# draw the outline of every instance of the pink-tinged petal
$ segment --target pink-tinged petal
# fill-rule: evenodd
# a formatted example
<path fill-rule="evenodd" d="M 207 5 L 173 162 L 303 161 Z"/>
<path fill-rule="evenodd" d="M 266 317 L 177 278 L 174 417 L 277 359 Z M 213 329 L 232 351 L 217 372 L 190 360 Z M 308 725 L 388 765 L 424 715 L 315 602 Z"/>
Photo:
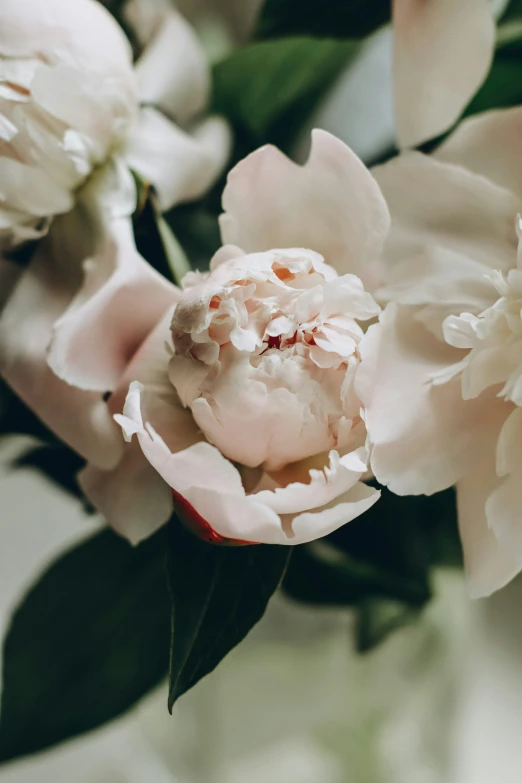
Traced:
<path fill-rule="evenodd" d="M 495 474 L 495 438 L 493 437 L 479 447 L 478 462 L 473 469 L 460 480 L 457 486 L 459 528 L 463 547 L 465 565 L 469 590 L 471 597 L 478 598 L 487 596 L 504 586 L 514 578 L 522 566 L 522 562 L 517 557 L 517 553 L 502 545 L 490 526 L 490 508 L 486 519 L 486 508 L 490 505 L 491 493 L 495 493 L 501 481 Z"/>
<path fill-rule="evenodd" d="M 499 476 L 506 476 L 488 498 L 486 505 L 486 513 L 489 526 L 496 536 L 500 544 L 522 568 L 522 408 L 516 407 L 507 417 L 502 427 L 497 445 L 497 458 L 496 471 Z M 511 406 L 506 403 L 506 410 L 510 410 Z"/>
<path fill-rule="evenodd" d="M 219 117 L 212 117 L 203 121 L 188 134 L 152 107 L 146 107 L 141 110 L 138 122 L 128 143 L 126 155 L 129 166 L 153 185 L 157 193 L 161 210 L 166 211 L 178 203 L 197 199 L 211 187 L 221 172 L 230 153 L 231 141 L 231 131 L 225 120 Z"/>
<path fill-rule="evenodd" d="M 138 442 L 126 444 L 122 458 L 113 470 L 103 470 L 91 464 L 81 471 L 78 477 L 79 484 L 83 492 L 114 530 L 134 544 L 146 539 L 168 521 L 173 511 L 172 493 L 169 487 L 145 457 Z"/>
<path fill-rule="evenodd" d="M 343 142 L 325 131 L 313 130 L 310 155 L 305 166 L 298 166 L 273 146 L 262 147 L 239 163 L 230 173 L 223 197 L 224 214 L 219 218 L 223 242 L 238 245 L 248 252 L 265 251 L 273 248 L 305 247 L 318 252 L 341 274 L 350 272 L 359 276 L 369 288 L 373 281 L 372 266 L 380 254 L 389 226 L 389 213 L 379 188 L 362 162 Z"/>
<path fill-rule="evenodd" d="M 21 277 L 0 316 L 0 371 L 5 380 L 42 421 L 74 450 L 98 466 L 109 468 L 117 463 L 123 451 L 120 434 L 100 393 L 85 392 L 72 388 L 56 377 L 47 364 L 47 351 L 54 323 L 68 303 L 77 281 L 73 270 L 62 267 L 53 254 L 49 236 L 43 243 L 28 268 Z"/>
<path fill-rule="evenodd" d="M 142 19 L 144 14 L 148 15 L 147 2 L 132 2 L 128 14 L 139 36 L 143 20 L 148 22 L 143 29 L 147 35 L 147 40 L 141 40 L 145 47 L 135 66 L 141 103 L 157 106 L 169 116 L 181 122 L 187 121 L 204 109 L 208 102 L 210 90 L 210 67 L 203 48 L 193 28 L 182 15 L 166 5 L 165 9 L 147 20 Z"/>
<path fill-rule="evenodd" d="M 152 534 L 168 520 L 172 513 L 173 507 L 171 489 L 143 454 L 138 440 L 125 444 L 122 458 L 113 470 L 101 470 L 90 465 L 79 475 L 80 484 L 87 497 L 117 532 L 136 543 Z M 172 451 L 179 451 L 187 448 L 200 440 L 201 436 L 189 411 L 182 407 L 168 378 L 167 371 L 169 357 L 170 323 L 173 314 L 171 309 L 147 338 L 127 369 L 118 388 L 109 401 L 109 408 L 112 414 L 120 414 L 123 409 L 130 382 L 135 379 L 146 386 L 140 401 L 146 419 L 152 421 L 159 428 Z M 118 427 L 120 439 L 122 443 L 121 431 Z"/>
<path fill-rule="evenodd" d="M 130 44 L 123 32 L 112 16 L 100 3 L 93 0 L 48 0 L 40 3 L 33 0 L 3 0 L 0 6 L 0 55 L 7 57 L 39 57 L 52 64 L 58 56 L 59 60 L 77 68 L 103 73 L 106 77 L 121 73 L 128 74 L 132 80 L 132 56 Z"/>
<path fill-rule="evenodd" d="M 517 238 L 513 227 L 517 213 L 522 210 L 522 201 L 511 193 L 483 177 L 452 164 L 440 162 L 419 153 L 405 153 L 386 164 L 375 168 L 373 172 L 393 215 L 393 223 L 385 250 L 386 264 L 394 265 L 404 260 L 405 256 L 426 246 L 440 246 L 470 258 L 488 268 L 507 270 L 512 267 L 517 247 Z"/>
<path fill-rule="evenodd" d="M 17 160 L 6 157 L 0 157 L 1 200 L 14 210 L 24 211 L 28 214 L 37 217 L 44 215 L 53 215 L 68 212 L 72 207 L 74 202 L 72 194 L 66 190 L 46 171 L 25 164 Z"/>
<path fill-rule="evenodd" d="M 265 490 L 256 493 L 256 498 L 259 502 L 263 502 L 279 514 L 295 514 L 324 506 L 336 498 L 352 489 L 367 470 L 367 454 L 365 448 L 356 451 L 340 457 L 337 452 L 331 451 L 329 455 L 329 464 L 319 470 L 315 469 L 309 470 L 309 483 L 297 482 L 291 483 L 283 487 L 276 487 L 273 491 Z M 277 474 L 273 477 L 277 480 Z"/>
<path fill-rule="evenodd" d="M 486 278 L 484 266 L 473 259 L 443 247 L 428 246 L 390 267 L 386 284 L 374 294 L 381 301 L 392 301 L 402 304 L 452 306 L 454 312 L 470 311 L 476 313 L 480 312 L 490 306 L 495 293 L 490 281 Z"/>
<path fill-rule="evenodd" d="M 468 401 L 462 399 L 460 377 L 435 386 L 430 377 L 457 363 L 462 356 L 462 352 L 443 343 L 414 320 L 415 309 L 389 304 L 381 317 L 380 323 L 370 327 L 361 344 L 362 362 L 356 375 L 356 387 L 364 408 L 369 439 L 373 446 L 371 453 L 371 467 L 377 479 L 398 494 L 430 494 L 451 486 L 469 470 L 476 457 L 475 432 L 485 426 L 485 419 L 492 407 L 505 405 L 492 394 Z"/>
<path fill-rule="evenodd" d="M 522 107 L 487 112 L 465 119 L 442 145 L 435 151 L 434 156 L 439 160 L 460 165 L 476 173 L 484 176 L 504 188 L 511 191 L 522 198 L 522 160 L 520 154 L 520 149 L 522 142 Z"/>
<path fill-rule="evenodd" d="M 49 363 L 54 372 L 67 383 L 86 390 L 107 391 L 115 389 L 128 363 L 147 335 L 179 295 L 179 291 L 146 263 L 136 250 L 130 218 L 110 219 L 104 224 L 96 217 L 84 214 L 82 223 L 74 234 L 58 245 L 56 252 L 63 256 L 59 262 L 83 269 L 84 279 L 72 301 L 55 323 L 49 353 Z"/>
<path fill-rule="evenodd" d="M 395 97 L 398 140 L 403 147 L 415 146 L 444 132 L 455 122 L 488 73 L 492 61 L 495 39 L 495 28 L 489 0 L 393 0 L 394 62 Z"/>
<path fill-rule="evenodd" d="M 366 466 L 361 453 L 347 455 L 342 464 L 334 458 L 322 478 L 317 470 L 310 473 L 311 490 L 306 484 L 301 485 L 301 490 L 310 502 L 309 506 L 299 495 L 299 489 L 293 485 L 285 496 L 264 490 L 256 494 L 246 495 L 239 472 L 216 448 L 205 442 L 197 443 L 175 454 L 145 417 L 141 406 L 142 400 L 147 391 L 140 383 L 133 383 L 130 388 L 123 414 L 115 417 L 129 440 L 136 434 L 145 457 L 181 499 L 181 512 L 188 524 L 192 515 L 199 530 L 202 520 L 218 535 L 226 539 L 245 542 L 291 545 L 314 539 L 329 532 L 365 510 L 377 500 L 379 493 L 372 489 L 360 486 L 356 481 Z M 305 513 L 293 518 L 289 515 L 280 516 L 264 500 Z M 343 493 L 341 508 L 334 511 L 335 493 Z M 314 514 L 305 510 L 307 506 L 318 510 Z"/>
<path fill-rule="evenodd" d="M 294 544 L 307 543 L 330 533 L 361 515 L 378 501 L 381 494 L 378 490 L 359 482 L 344 495 L 337 498 L 324 508 L 316 511 L 302 513 L 294 518 L 289 524 L 294 536 L 290 543 Z"/>

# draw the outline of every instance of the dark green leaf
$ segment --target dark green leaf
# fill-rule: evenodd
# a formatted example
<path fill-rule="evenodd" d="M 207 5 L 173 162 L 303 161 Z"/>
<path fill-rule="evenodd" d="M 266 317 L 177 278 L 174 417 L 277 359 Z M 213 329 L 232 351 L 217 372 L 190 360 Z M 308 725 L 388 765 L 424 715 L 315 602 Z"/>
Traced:
<path fill-rule="evenodd" d="M 356 609 L 358 620 L 356 635 L 357 648 L 361 651 L 369 650 L 390 633 L 415 617 L 431 596 L 430 584 L 431 570 L 435 565 L 461 566 L 462 558 L 456 519 L 455 494 L 452 489 L 429 497 L 398 497 L 383 487 L 381 500 L 364 514 L 320 541 L 296 549 L 283 583 L 285 591 L 295 599 L 315 604 L 350 606 Z"/>
<path fill-rule="evenodd" d="M 317 104 L 356 51 L 358 45 L 351 41 L 321 40 L 305 37 L 285 39 L 255 43 L 238 50 L 214 68 L 214 110 L 226 116 L 232 123 L 243 142 L 242 155 L 263 143 L 272 142 L 283 148 L 287 148 Z"/>
<path fill-rule="evenodd" d="M 339 38 L 363 38 L 390 20 L 391 8 L 391 0 L 303 0 L 297 6 L 295 0 L 265 0 L 258 22 L 257 38 L 272 38 L 289 35 L 304 35 L 325 36 Z"/>
<path fill-rule="evenodd" d="M 391 568 L 387 569 L 381 565 L 376 565 L 367 560 L 353 558 L 325 539 L 312 544 L 296 547 L 283 583 L 284 591 L 294 599 L 318 605 L 333 605 L 356 606 L 369 597 L 390 597 L 419 606 L 430 598 L 430 592 L 426 571 L 415 575 L 403 574 Z"/>
<path fill-rule="evenodd" d="M 383 487 L 381 499 L 363 515 L 333 533 L 329 539 L 354 559 L 369 562 L 385 571 L 412 577 L 425 575 L 432 565 L 459 565 L 461 561 L 459 537 L 457 528 L 455 494 L 452 489 L 430 496 L 398 496 Z"/>
<path fill-rule="evenodd" d="M 261 618 L 269 600 L 281 581 L 291 553 L 291 547 L 261 545 L 230 547 L 207 544 L 188 532 L 174 517 L 169 526 L 169 579 L 173 602 L 169 702 L 170 709 L 178 698 L 214 669 L 230 650 L 238 644 Z"/>
<path fill-rule="evenodd" d="M 0 727 L 0 760 L 4 761 L 35 752 L 97 727 L 123 713 L 167 675 L 168 665 L 169 625 L 170 606 L 165 569 L 166 529 L 134 548 L 110 531 L 104 530 L 57 560 L 29 592 L 14 615 L 4 646 L 4 674 Z"/>

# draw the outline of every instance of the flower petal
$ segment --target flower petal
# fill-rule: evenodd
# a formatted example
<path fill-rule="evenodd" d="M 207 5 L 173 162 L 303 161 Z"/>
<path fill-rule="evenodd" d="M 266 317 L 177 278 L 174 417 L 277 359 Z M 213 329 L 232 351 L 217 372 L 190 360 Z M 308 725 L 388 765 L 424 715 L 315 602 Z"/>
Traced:
<path fill-rule="evenodd" d="M 415 146 L 442 133 L 455 122 L 488 73 L 492 61 L 495 39 L 495 26 L 488 0 L 393 0 L 394 59 L 395 96 L 398 136 L 401 146 Z"/>
<path fill-rule="evenodd" d="M 485 176 L 498 185 L 522 197 L 522 160 L 519 152 L 522 135 L 522 107 L 516 107 L 503 110 L 485 112 L 469 118 L 462 122 L 443 144 L 434 152 L 434 156 L 439 160 L 460 165 L 478 174 Z"/>
<path fill-rule="evenodd" d="M 321 470 L 313 469 L 309 471 L 309 483 L 295 482 L 283 487 L 277 487 L 272 491 L 266 489 L 256 493 L 256 498 L 259 502 L 263 502 L 279 514 L 293 514 L 324 506 L 339 496 L 349 491 L 367 470 L 367 454 L 365 449 L 361 448 L 354 452 L 340 457 L 336 451 L 331 451 L 329 455 L 329 465 L 325 465 Z"/>
<path fill-rule="evenodd" d="M 145 48 L 135 66 L 141 104 L 157 106 L 169 116 L 181 122 L 188 120 L 204 109 L 208 102 L 210 89 L 210 68 L 203 48 L 194 30 L 184 17 L 166 4 L 164 9 L 157 12 L 150 0 L 136 0 L 128 5 L 127 16 L 140 36 L 141 29 L 146 33 Z M 154 17 L 150 16 L 150 4 Z"/>
<path fill-rule="evenodd" d="M 131 384 L 123 416 L 117 416 L 117 421 L 130 436 L 136 433 L 144 454 L 170 487 L 184 499 L 184 514 L 189 506 L 195 514 L 203 518 L 219 536 L 230 539 L 259 543 L 292 545 L 324 535 L 365 510 L 378 499 L 379 493 L 356 483 L 365 463 L 357 452 L 346 457 L 340 470 L 334 459 L 329 473 L 330 483 L 325 482 L 326 474 L 321 478 L 318 471 L 311 474 L 312 490 L 301 484 L 301 490 L 315 509 L 317 504 L 331 501 L 311 514 L 307 512 L 292 520 L 292 516 L 282 519 L 264 500 L 299 509 L 307 507 L 294 485 L 285 496 L 263 491 L 246 496 L 239 472 L 215 447 L 202 441 L 174 454 L 150 423 L 143 422 L 140 399 L 146 391 L 141 384 Z M 352 487 L 342 497 L 343 502 L 339 509 L 330 508 L 335 502 L 335 492 L 341 492 L 348 487 Z"/>
<path fill-rule="evenodd" d="M 475 431 L 484 427 L 484 415 L 497 399 L 492 395 L 469 401 L 462 401 L 461 383 L 459 377 L 440 385 L 433 385 L 431 375 L 457 363 L 462 353 L 440 341 L 414 320 L 415 308 L 388 305 L 381 317 L 380 323 L 370 327 L 361 344 L 362 362 L 356 375 L 356 388 L 363 404 L 369 438 L 373 446 L 371 453 L 371 467 L 377 479 L 398 494 L 431 494 L 450 486 L 465 474 L 476 458 Z"/>
<path fill-rule="evenodd" d="M 388 268 L 389 274 L 385 285 L 374 294 L 380 301 L 393 301 L 401 304 L 418 305 L 433 304 L 443 306 L 453 306 L 455 312 L 469 311 L 477 313 L 487 308 L 493 303 L 495 292 L 491 283 L 486 277 L 484 266 L 473 259 L 443 247 L 428 246 Z"/>
<path fill-rule="evenodd" d="M 162 211 L 166 211 L 176 204 L 196 199 L 203 195 L 214 183 L 221 172 L 230 153 L 231 133 L 227 122 L 219 117 L 212 117 L 203 121 L 189 134 L 182 130 L 152 107 L 146 107 L 141 110 L 138 122 L 129 140 L 126 155 L 129 166 L 146 180 L 152 183 L 158 195 L 159 205 Z"/>
<path fill-rule="evenodd" d="M 101 394 L 84 392 L 70 387 L 54 375 L 47 364 L 47 352 L 54 322 L 69 301 L 77 281 L 74 271 L 60 264 L 53 252 L 50 236 L 41 245 L 29 267 L 21 276 L 0 317 L 0 370 L 5 380 L 42 421 L 73 449 L 96 465 L 109 468 L 117 463 L 123 450 L 119 434 Z"/>
<path fill-rule="evenodd" d="M 83 283 L 78 285 L 76 294 L 55 323 L 49 353 L 49 363 L 54 372 L 66 382 L 79 388 L 104 392 L 115 389 L 127 364 L 144 339 L 166 310 L 178 297 L 179 291 L 145 262 L 135 249 L 130 218 L 112 219 L 96 214 L 96 210 L 82 210 L 80 206 L 63 225 L 68 233 L 62 231 L 59 240 L 53 227 L 56 250 L 62 257 L 59 262 L 84 271 Z"/>
<path fill-rule="evenodd" d="M 327 262 L 341 274 L 348 272 L 358 275 L 369 288 L 373 280 L 371 267 L 380 254 L 389 226 L 388 209 L 380 191 L 371 175 L 355 154 L 341 141 L 325 131 L 313 130 L 310 157 L 304 166 L 296 165 L 273 146 L 265 146 L 248 156 L 230 172 L 223 196 L 224 214 L 219 218 L 223 243 L 238 245 L 248 252 L 264 251 L 274 248 L 305 247 L 322 254 Z"/>
<path fill-rule="evenodd" d="M 124 72 L 132 76 L 131 47 L 125 35 L 110 13 L 98 2 L 91 0 L 45 0 L 45 4 L 29 0 L 3 0 L 0 6 L 0 54 L 5 57 L 39 57 L 48 62 L 54 62 L 58 52 L 61 61 L 78 68 L 97 71 L 108 76 Z"/>
<path fill-rule="evenodd" d="M 173 507 L 171 490 L 144 455 L 138 440 L 125 444 L 122 458 L 113 470 L 102 470 L 90 465 L 80 475 L 80 483 L 86 495 L 114 529 L 134 543 L 146 538 L 165 523 L 171 515 Z M 109 410 L 116 415 L 122 411 L 131 380 L 137 379 L 139 387 L 146 384 L 144 393 L 139 395 L 139 406 L 134 411 L 141 426 L 141 406 L 147 419 L 153 421 L 161 430 L 172 451 L 182 450 L 201 439 L 190 413 L 181 406 L 173 388 L 168 379 L 167 369 L 169 356 L 168 345 L 170 334 L 171 309 L 148 337 L 130 364 L 118 388 L 109 401 Z M 119 429 L 119 437 L 122 444 L 121 433 Z M 135 431 L 142 430 L 139 425 Z"/>
<path fill-rule="evenodd" d="M 473 259 L 489 268 L 507 270 L 513 266 L 513 260 L 516 256 L 517 238 L 514 228 L 516 215 L 522 208 L 521 200 L 492 182 L 459 166 L 440 162 L 419 153 L 409 152 L 402 155 L 383 165 L 373 169 L 373 173 L 382 190 L 393 216 L 393 223 L 385 250 L 386 263 L 392 265 L 404 260 L 405 256 L 425 246 L 440 246 Z"/>
<path fill-rule="evenodd" d="M 495 494 L 501 480 L 497 478 L 495 470 L 495 437 L 488 444 L 484 443 L 479 452 L 479 460 L 473 470 L 461 478 L 457 486 L 459 528 L 463 547 L 468 586 L 471 597 L 478 598 L 487 596 L 506 585 L 519 571 L 522 566 L 522 562 L 516 558 L 510 548 L 503 546 L 489 525 L 493 510 L 491 506 L 491 493 Z"/>

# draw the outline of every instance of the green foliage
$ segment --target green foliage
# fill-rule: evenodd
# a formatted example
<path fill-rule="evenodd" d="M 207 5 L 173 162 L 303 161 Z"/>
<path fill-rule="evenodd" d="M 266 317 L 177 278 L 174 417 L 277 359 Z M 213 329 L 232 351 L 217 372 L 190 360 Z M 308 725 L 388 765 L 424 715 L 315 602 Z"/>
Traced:
<path fill-rule="evenodd" d="M 522 103 L 522 0 L 512 0 L 501 19 L 499 24 L 497 36 L 497 47 L 492 67 L 484 83 L 476 95 L 471 101 L 466 111 L 466 115 L 471 115 L 492 109 L 512 107 Z"/>
<path fill-rule="evenodd" d="M 265 0 L 258 22 L 257 38 L 274 38 L 287 35 L 304 35 L 325 36 L 339 38 L 363 38 L 390 20 L 391 8 L 391 0 L 303 0 L 296 6 L 295 0 Z"/>
<path fill-rule="evenodd" d="M 162 531 L 135 549 L 110 531 L 104 530 L 58 559 L 29 591 L 14 614 L 4 645 L 4 678 L 0 718 L 0 762 L 35 752 L 97 727 L 123 713 L 167 675 L 168 665 L 169 625 L 170 606 L 165 569 L 166 531 Z"/>
<path fill-rule="evenodd" d="M 434 566 L 461 566 L 461 552 L 456 520 L 455 493 L 450 490 L 428 497 L 398 497 L 383 487 L 381 499 L 367 512 L 322 540 L 296 549 L 283 583 L 284 590 L 294 599 L 318 605 L 350 606 L 358 610 L 357 643 L 358 650 L 366 651 L 383 639 L 393 630 L 415 617 L 431 597 L 430 572 Z"/>
<path fill-rule="evenodd" d="M 238 135 L 242 154 L 262 144 L 270 142 L 286 149 L 291 145 L 303 124 L 316 107 L 318 103 L 357 50 L 357 44 L 352 41 L 322 40 L 306 37 L 295 37 L 272 41 L 257 42 L 235 51 L 226 59 L 216 65 L 214 71 L 214 110 L 226 116 L 232 123 Z"/>
<path fill-rule="evenodd" d="M 172 597 L 172 636 L 170 670 L 169 707 L 183 694 L 214 669 L 230 650 L 238 644 L 261 618 L 270 598 L 280 583 L 291 555 L 291 547 L 261 545 L 229 547 L 207 544 L 188 532 L 174 517 L 169 526 L 169 581 Z"/>

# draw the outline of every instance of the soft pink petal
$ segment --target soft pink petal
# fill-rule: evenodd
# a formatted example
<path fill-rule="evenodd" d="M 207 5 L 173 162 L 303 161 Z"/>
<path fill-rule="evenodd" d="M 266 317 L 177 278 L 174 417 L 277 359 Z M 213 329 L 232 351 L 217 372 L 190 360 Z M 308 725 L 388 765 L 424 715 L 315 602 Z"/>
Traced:
<path fill-rule="evenodd" d="M 138 543 L 151 535 L 168 521 L 173 511 L 172 493 L 170 488 L 146 459 L 137 441 L 125 445 L 125 450 L 121 459 L 113 470 L 103 470 L 91 464 L 81 471 L 78 477 L 79 484 L 83 492 L 114 530 L 134 544 Z"/>
<path fill-rule="evenodd" d="M 80 483 L 86 495 L 111 526 L 134 543 L 146 538 L 165 523 L 172 514 L 172 491 L 144 455 L 138 440 L 125 444 L 122 459 L 113 470 L 101 470 L 89 465 L 80 475 Z M 109 409 L 114 414 L 120 414 L 123 409 L 129 385 L 134 379 L 146 385 L 146 389 L 140 400 L 146 419 L 154 422 L 173 451 L 186 449 L 201 438 L 190 413 L 181 406 L 167 375 L 169 355 L 168 344 L 170 335 L 169 328 L 172 315 L 171 309 L 146 340 L 127 369 L 119 387 L 109 400 Z"/>
<path fill-rule="evenodd" d="M 393 217 L 392 227 L 385 250 L 386 263 L 392 265 L 403 261 L 406 255 L 427 246 L 440 246 L 475 260 L 488 268 L 508 270 L 516 257 L 517 237 L 514 230 L 515 218 L 522 208 L 522 200 L 490 181 L 459 166 L 440 162 L 419 153 L 410 152 L 374 169 L 373 173 L 386 199 Z"/>
<path fill-rule="evenodd" d="M 373 281 L 372 268 L 380 253 L 389 227 L 388 209 L 379 189 L 371 175 L 354 153 L 340 140 L 322 130 L 313 130 L 310 157 L 304 166 L 296 165 L 273 146 L 265 146 L 248 156 L 230 172 L 223 196 L 224 213 L 220 219 L 223 242 L 238 245 L 248 252 L 264 251 L 274 248 L 304 247 L 318 252 L 341 274 L 351 272 L 359 276 L 367 286 Z"/>
<path fill-rule="evenodd" d="M 329 459 L 329 464 L 320 470 L 314 469 L 310 470 L 308 483 L 296 482 L 283 487 L 276 488 L 272 491 L 264 490 L 256 493 L 256 498 L 259 502 L 263 502 L 279 514 L 294 514 L 326 505 L 336 498 L 352 489 L 367 469 L 367 455 L 364 448 L 341 457 L 334 451 L 330 452 Z"/>
<path fill-rule="evenodd" d="M 84 212 L 82 224 L 76 226 L 77 231 L 58 247 L 57 251 L 64 256 L 59 263 L 83 268 L 84 279 L 72 301 L 55 323 L 49 355 L 49 363 L 54 372 L 69 384 L 88 390 L 106 391 L 115 389 L 128 363 L 144 339 L 166 310 L 178 297 L 179 291 L 144 261 L 136 250 L 130 219 L 124 218 L 109 220 L 104 224 Z"/>
<path fill-rule="evenodd" d="M 486 505 L 486 513 L 489 526 L 496 536 L 500 544 L 522 568 L 522 408 L 516 407 L 506 419 L 502 427 L 497 446 L 497 459 L 496 472 L 501 476 L 506 476 L 488 498 Z M 506 403 L 506 410 L 510 410 L 511 406 Z"/>
<path fill-rule="evenodd" d="M 138 122 L 129 141 L 126 156 L 130 167 L 153 185 L 158 195 L 159 205 L 162 211 L 166 211 L 176 204 L 196 199 L 203 195 L 213 184 L 221 172 L 230 153 L 231 137 L 229 126 L 223 118 L 213 117 L 205 120 L 189 133 L 182 130 L 163 115 L 151 107 L 146 107 L 141 110 Z"/>
<path fill-rule="evenodd" d="M 501 481 L 495 474 L 495 437 L 490 437 L 489 441 L 481 444 L 478 451 L 478 462 L 471 472 L 462 477 L 457 486 L 459 528 L 462 542 L 469 590 L 472 597 L 478 598 L 487 596 L 506 585 L 519 571 L 522 566 L 522 562 L 517 556 L 517 551 L 502 545 L 490 526 L 491 504 L 491 493 L 495 493 Z M 486 508 L 488 508 L 488 518 L 486 518 Z"/>
<path fill-rule="evenodd" d="M 51 235 L 43 243 L 29 267 L 22 275 L 0 317 L 0 370 L 5 380 L 42 421 L 72 448 L 94 464 L 108 468 L 116 464 L 123 450 L 118 430 L 100 393 L 85 392 L 72 388 L 55 376 L 47 365 L 47 351 L 52 332 L 53 323 L 67 305 L 77 284 L 77 276 L 74 271 L 62 265 L 53 252 Z"/>
<path fill-rule="evenodd" d="M 386 284 L 374 294 L 381 301 L 393 301 L 402 304 L 451 306 L 455 312 L 469 311 L 478 313 L 490 306 L 495 298 L 495 291 L 491 283 L 485 276 L 485 269 L 483 265 L 471 258 L 443 247 L 428 246 L 399 262 L 389 267 Z"/>
<path fill-rule="evenodd" d="M 459 376 L 442 385 L 432 385 L 430 374 L 449 368 L 462 357 L 462 352 L 443 343 L 413 320 L 415 309 L 388 304 L 379 324 L 370 327 L 361 344 L 362 361 L 356 377 L 356 387 L 364 407 L 369 439 L 373 445 L 371 456 L 371 467 L 377 479 L 398 494 L 430 494 L 450 486 L 465 474 L 476 457 L 475 431 L 485 426 L 485 418 L 495 402 L 494 395 L 463 402 Z"/>
<path fill-rule="evenodd" d="M 140 402 L 147 389 L 135 382 L 130 388 L 123 415 L 116 417 L 127 437 L 137 434 L 143 453 L 169 486 L 185 500 L 212 528 L 216 533 L 225 538 L 262 543 L 289 545 L 311 540 L 327 533 L 361 513 L 378 499 L 379 493 L 372 489 L 359 486 L 356 481 L 365 464 L 357 454 L 347 455 L 341 469 L 332 467 L 330 477 L 333 481 L 328 487 L 318 473 L 311 474 L 312 492 L 307 485 L 302 485 L 302 491 L 315 509 L 319 503 L 329 500 L 329 504 L 320 506 L 315 514 L 307 512 L 293 519 L 292 515 L 281 518 L 264 500 L 300 509 L 307 505 L 302 498 L 297 499 L 295 486 L 289 490 L 287 497 L 264 491 L 246 496 L 239 472 L 216 448 L 205 442 L 197 443 L 182 451 L 174 453 L 143 415 Z M 350 485 L 349 492 L 341 497 L 341 507 L 334 510 L 335 490 L 340 493 Z"/>
<path fill-rule="evenodd" d="M 380 491 L 359 482 L 344 495 L 337 498 L 324 508 L 317 511 L 303 513 L 297 516 L 289 523 L 294 536 L 290 543 L 294 544 L 307 543 L 330 533 L 361 515 L 378 501 L 380 497 Z"/>
<path fill-rule="evenodd" d="M 394 60 L 395 95 L 398 138 L 401 146 L 415 146 L 444 132 L 455 122 L 488 73 L 492 61 L 495 39 L 495 28 L 489 0 L 393 0 Z"/>
<path fill-rule="evenodd" d="M 204 109 L 208 102 L 210 89 L 210 68 L 203 48 L 190 24 L 177 12 L 172 8 L 159 15 L 149 30 L 151 36 L 136 64 L 136 72 L 141 103 L 156 106 L 172 118 L 182 122 L 191 118 Z M 140 13 L 135 18 L 138 34 L 140 29 Z M 134 10 L 139 11 L 139 5 L 145 8 L 145 4 L 134 2 Z"/>
<path fill-rule="evenodd" d="M 522 141 L 522 107 L 488 112 L 473 116 L 463 121 L 442 145 L 435 151 L 434 156 L 439 160 L 460 165 L 489 179 L 504 188 L 508 189 L 522 198 L 522 159 L 520 152 Z"/>

